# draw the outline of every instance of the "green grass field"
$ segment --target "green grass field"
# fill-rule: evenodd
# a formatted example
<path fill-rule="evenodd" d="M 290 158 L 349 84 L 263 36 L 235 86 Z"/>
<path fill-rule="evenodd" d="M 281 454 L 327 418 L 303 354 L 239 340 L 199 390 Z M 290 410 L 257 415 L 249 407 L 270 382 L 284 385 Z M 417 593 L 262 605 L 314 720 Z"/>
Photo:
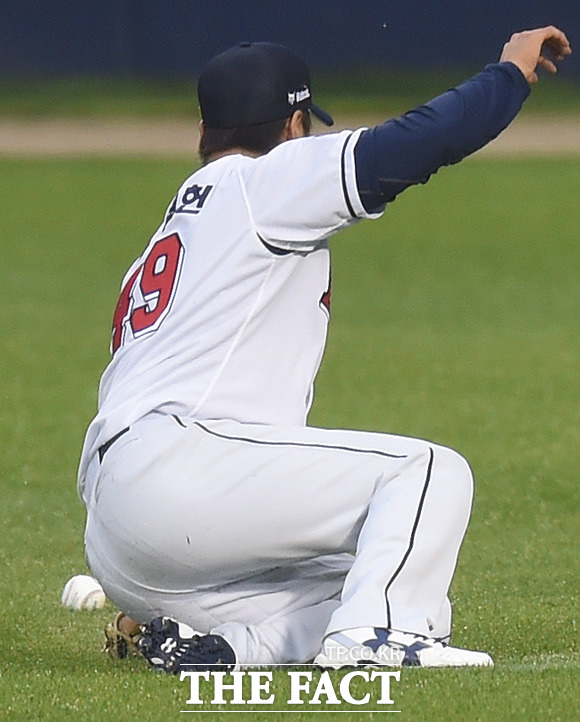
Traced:
<path fill-rule="evenodd" d="M 381 221 L 357 225 L 334 241 L 333 319 L 311 424 L 381 430 L 429 438 L 458 449 L 470 460 L 477 480 L 473 516 L 452 590 L 455 607 L 454 641 L 458 645 L 489 650 L 497 660 L 494 670 L 405 670 L 392 696 L 403 720 L 574 720 L 578 711 L 578 573 L 580 434 L 580 274 L 578 264 L 580 160 L 493 160 L 478 158 L 439 173 L 428 185 L 411 189 L 395 202 Z M 138 659 L 114 665 L 100 653 L 101 629 L 113 614 L 111 606 L 97 613 L 73 613 L 60 607 L 61 588 L 72 574 L 85 572 L 82 544 L 84 511 L 75 491 L 76 468 L 84 431 L 95 409 L 98 379 L 107 361 L 110 321 L 122 275 L 155 229 L 176 187 L 190 169 L 187 161 L 106 160 L 0 160 L 2 263 L 0 470 L 3 582 L 0 589 L 0 718 L 19 720 L 177 720 L 189 697 L 187 684 L 149 672 Z M 186 719 L 237 719 L 240 714 L 192 713 Z M 378 719 L 387 713 L 363 708 L 354 719 Z M 291 719 L 313 719 L 311 710 L 291 711 Z M 320 719 L 350 719 L 343 714 L 317 712 Z M 286 719 L 290 715 L 270 713 L 269 720 Z"/>
<path fill-rule="evenodd" d="M 65 78 L 23 79 L 1 79 L 0 116 L 35 118 L 78 116 L 83 117 L 129 117 L 138 116 L 153 117 L 198 116 L 195 77 L 162 78 L 69 77 Z M 459 83 L 482 68 L 456 68 L 418 72 L 405 67 L 353 69 L 349 72 L 313 73 L 313 90 L 318 103 L 336 112 L 337 107 L 345 115 L 367 115 L 381 117 L 406 111 Z M 526 103 L 526 113 L 550 111 L 576 113 L 580 111 L 580 81 L 568 73 L 564 64 L 556 83 L 541 71 L 541 80 Z"/>

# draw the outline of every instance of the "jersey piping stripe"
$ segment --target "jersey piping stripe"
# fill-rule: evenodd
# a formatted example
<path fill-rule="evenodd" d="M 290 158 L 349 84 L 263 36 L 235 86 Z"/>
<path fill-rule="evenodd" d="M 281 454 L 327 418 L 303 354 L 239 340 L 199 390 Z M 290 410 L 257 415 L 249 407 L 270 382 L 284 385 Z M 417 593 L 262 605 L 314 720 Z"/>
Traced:
<path fill-rule="evenodd" d="M 258 238 L 267 250 L 275 255 L 281 256 L 283 255 L 287 255 L 293 252 L 291 249 L 283 249 L 272 245 L 268 243 L 258 234 Z"/>
<path fill-rule="evenodd" d="M 388 595 L 391 587 L 402 570 L 410 555 L 414 545 L 415 537 L 418 525 L 421 515 L 428 487 L 430 482 L 434 457 L 434 453 L 433 448 L 430 448 L 430 455 L 427 467 L 426 476 L 411 533 L 408 547 L 398 567 L 390 579 L 385 588 L 385 595 L 387 618 L 387 628 L 391 628 L 392 624 L 390 604 Z"/>
<path fill-rule="evenodd" d="M 348 194 L 346 179 L 345 159 L 346 153 L 346 148 L 353 134 L 351 133 L 347 138 L 343 146 L 341 154 L 341 175 L 342 187 L 345 200 L 348 210 L 353 218 L 358 218 L 354 210 Z"/>
<path fill-rule="evenodd" d="M 352 452 L 356 453 L 371 454 L 392 458 L 399 459 L 407 458 L 407 455 L 401 455 L 393 454 L 376 449 L 368 449 L 329 444 L 302 442 L 267 440 L 236 436 L 232 436 L 220 433 L 208 428 L 196 420 L 195 425 L 210 435 L 229 440 L 268 446 L 291 446 L 309 448 L 314 448 L 338 450 Z"/>
<path fill-rule="evenodd" d="M 102 464 L 103 459 L 105 455 L 112 445 L 126 433 L 130 430 L 130 425 L 117 433 L 106 442 L 98 448 L 98 452 L 99 460 Z"/>

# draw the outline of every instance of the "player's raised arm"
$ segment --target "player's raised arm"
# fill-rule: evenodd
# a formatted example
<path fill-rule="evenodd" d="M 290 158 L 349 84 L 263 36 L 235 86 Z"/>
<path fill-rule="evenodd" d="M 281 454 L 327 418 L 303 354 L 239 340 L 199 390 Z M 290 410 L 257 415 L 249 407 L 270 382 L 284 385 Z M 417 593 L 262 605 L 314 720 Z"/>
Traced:
<path fill-rule="evenodd" d="M 455 163 L 484 146 L 505 129 L 517 114 L 530 91 L 530 84 L 537 81 L 536 68 L 541 65 L 551 72 L 556 72 L 555 63 L 572 52 L 565 34 L 553 26 L 515 34 L 504 47 L 499 62 L 488 66 L 474 77 L 422 106 L 362 133 L 355 149 L 357 181 L 360 197 L 367 212 L 378 211 L 410 185 L 424 182 L 441 167 Z"/>

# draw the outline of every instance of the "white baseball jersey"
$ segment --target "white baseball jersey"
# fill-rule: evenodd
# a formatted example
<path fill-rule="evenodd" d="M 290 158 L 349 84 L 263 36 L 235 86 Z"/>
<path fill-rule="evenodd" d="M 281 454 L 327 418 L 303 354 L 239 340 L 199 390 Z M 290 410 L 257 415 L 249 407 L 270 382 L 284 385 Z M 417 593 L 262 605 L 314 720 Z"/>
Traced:
<path fill-rule="evenodd" d="M 304 426 L 312 400 L 313 384 L 324 350 L 329 314 L 330 280 L 328 237 L 362 217 L 379 217 L 365 212 L 357 191 L 353 153 L 360 131 L 339 133 L 286 141 L 264 156 L 227 155 L 206 165 L 187 179 L 172 202 L 164 220 L 144 252 L 126 274 L 115 314 L 112 341 L 113 358 L 102 377 L 99 394 L 99 410 L 87 433 L 79 474 L 81 492 L 88 462 L 102 444 L 152 410 L 202 419 L 228 419 L 246 423 Z"/>

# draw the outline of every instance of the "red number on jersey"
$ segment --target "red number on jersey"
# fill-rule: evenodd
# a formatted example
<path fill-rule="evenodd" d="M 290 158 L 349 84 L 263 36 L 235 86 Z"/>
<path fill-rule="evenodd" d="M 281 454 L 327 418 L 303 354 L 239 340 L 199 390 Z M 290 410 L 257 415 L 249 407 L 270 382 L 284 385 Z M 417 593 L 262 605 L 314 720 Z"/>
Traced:
<path fill-rule="evenodd" d="M 157 328 L 169 305 L 173 295 L 181 259 L 182 247 L 178 234 L 172 234 L 156 243 L 145 261 L 140 281 L 141 290 L 146 304 L 135 309 L 131 316 L 131 324 L 136 337 L 147 331 L 154 330 L 153 327 Z"/>
<path fill-rule="evenodd" d="M 132 305 L 132 299 L 131 295 L 136 279 L 142 268 L 141 265 L 131 276 L 129 280 L 123 288 L 117 303 L 113 319 L 113 330 L 112 335 L 111 350 L 113 354 L 118 350 L 122 343 L 124 334 L 124 324 L 130 312 Z"/>
<path fill-rule="evenodd" d="M 131 276 L 122 291 L 116 309 L 113 322 L 112 353 L 116 352 L 123 342 L 125 325 L 129 321 L 135 337 L 154 331 L 159 327 L 170 307 L 177 285 L 183 252 L 183 247 L 177 233 L 160 240 L 154 245 L 143 264 Z M 145 303 L 135 308 L 136 294 L 137 289 Z"/>

